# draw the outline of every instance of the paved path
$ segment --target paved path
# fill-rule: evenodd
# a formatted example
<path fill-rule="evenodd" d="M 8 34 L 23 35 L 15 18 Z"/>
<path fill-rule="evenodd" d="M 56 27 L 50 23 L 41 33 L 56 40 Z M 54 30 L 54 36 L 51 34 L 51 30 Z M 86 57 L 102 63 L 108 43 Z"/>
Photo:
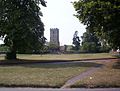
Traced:
<path fill-rule="evenodd" d="M 84 72 L 79 75 L 72 78 L 67 81 L 61 88 L 68 88 L 73 85 L 77 82 L 84 78 L 85 78 L 89 76 L 93 73 L 102 68 L 102 66 L 105 66 L 103 65 L 98 65 L 95 67 L 93 67 Z M 80 61 L 83 62 L 90 62 L 101 61 L 108 62 L 112 60 L 98 60 L 92 61 L 93 60 L 89 61 Z M 92 79 L 92 77 L 89 78 Z"/>
<path fill-rule="evenodd" d="M 99 66 L 91 68 L 77 76 L 74 77 L 68 80 L 61 88 L 69 88 L 69 87 L 77 82 L 82 79 L 86 77 L 91 75 L 92 73 L 97 71 L 97 70 L 101 69 L 101 66 Z M 91 77 L 91 79 L 92 79 L 92 78 Z"/>
<path fill-rule="evenodd" d="M 79 88 L 65 89 L 59 89 L 47 88 L 49 89 L 43 88 L 0 88 L 0 91 L 120 91 L 120 88 L 99 88 L 95 89 L 97 88 L 93 89 Z"/>

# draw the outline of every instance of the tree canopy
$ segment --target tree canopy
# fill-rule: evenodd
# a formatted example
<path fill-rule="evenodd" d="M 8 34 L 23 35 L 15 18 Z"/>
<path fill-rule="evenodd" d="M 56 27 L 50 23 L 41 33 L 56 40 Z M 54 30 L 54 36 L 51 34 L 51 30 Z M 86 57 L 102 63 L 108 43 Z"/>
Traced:
<path fill-rule="evenodd" d="M 120 34 L 120 0 L 80 0 L 78 1 L 77 1 L 73 3 L 74 7 L 77 12 L 77 14 L 75 15 L 83 24 L 87 25 L 87 29 L 91 30 L 89 31 L 94 31 L 98 36 L 104 39 L 108 42 L 111 47 L 115 48 L 120 47 L 120 36 L 119 38 Z"/>
<path fill-rule="evenodd" d="M 80 48 L 80 40 L 78 35 L 78 31 L 75 31 L 74 35 L 73 36 L 73 45 L 74 45 L 73 49 L 75 50 L 79 50 Z"/>
<path fill-rule="evenodd" d="M 46 4 L 44 0 L 0 0 L 0 37 L 4 38 L 4 42 L 6 46 L 7 45 L 12 53 L 16 54 L 16 51 L 34 50 L 35 50 L 39 47 L 42 46 L 45 41 L 44 32 L 44 25 L 39 17 L 42 16 L 42 12 L 40 10 L 39 4 L 46 6 Z M 14 54 L 14 58 L 16 58 L 15 56 Z"/>
<path fill-rule="evenodd" d="M 82 34 L 84 35 L 82 37 L 81 35 L 82 41 L 81 50 L 84 52 L 99 52 L 101 47 L 101 44 L 99 38 L 93 33 L 95 32 L 91 32 L 88 30 Z"/>

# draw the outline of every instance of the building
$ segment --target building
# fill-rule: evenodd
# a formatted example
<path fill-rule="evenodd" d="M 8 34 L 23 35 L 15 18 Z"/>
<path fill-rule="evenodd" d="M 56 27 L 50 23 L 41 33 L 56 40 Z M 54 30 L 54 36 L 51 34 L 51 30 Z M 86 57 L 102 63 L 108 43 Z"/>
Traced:
<path fill-rule="evenodd" d="M 59 29 L 57 28 L 51 28 L 50 31 L 50 42 L 51 44 L 55 44 L 56 46 L 60 46 L 59 39 Z"/>

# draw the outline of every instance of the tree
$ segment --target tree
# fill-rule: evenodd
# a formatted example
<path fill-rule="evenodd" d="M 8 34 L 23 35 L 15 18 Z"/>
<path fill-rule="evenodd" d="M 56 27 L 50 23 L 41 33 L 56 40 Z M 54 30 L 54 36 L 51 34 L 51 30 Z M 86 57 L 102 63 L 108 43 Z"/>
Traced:
<path fill-rule="evenodd" d="M 87 25 L 87 29 L 91 30 L 89 31 L 93 31 L 97 34 L 96 35 L 107 41 L 111 47 L 115 48 L 120 47 L 120 41 L 119 43 L 120 39 L 119 37 L 120 33 L 120 25 L 119 27 L 120 23 L 120 0 L 80 0 L 78 1 L 73 3 L 74 7 L 77 12 L 77 14 L 75 15 L 83 24 Z"/>
<path fill-rule="evenodd" d="M 7 55 L 7 59 L 16 59 L 16 52 L 19 51 L 32 50 L 36 50 L 41 47 L 42 47 L 45 41 L 44 32 L 44 26 L 40 18 L 41 15 L 42 17 L 42 14 L 40 10 L 39 4 L 43 4 L 41 5 L 46 6 L 44 0 L 0 0 L 0 37 L 4 38 L 4 41 L 5 45 L 9 47 L 9 53 Z"/>
<path fill-rule="evenodd" d="M 82 46 L 81 47 L 82 51 L 87 52 L 99 52 L 101 47 L 101 44 L 98 37 L 93 33 L 95 32 L 91 32 L 88 30 L 84 33 L 83 34 L 82 38 L 81 36 L 82 40 Z"/>
<path fill-rule="evenodd" d="M 64 45 L 64 52 L 67 52 L 68 45 Z"/>
<path fill-rule="evenodd" d="M 80 40 L 78 35 L 78 31 L 75 31 L 74 35 L 73 36 L 73 45 L 74 45 L 73 49 L 78 50 L 80 49 Z"/>
<path fill-rule="evenodd" d="M 1 44 L 0 47 L 0 53 L 6 53 L 8 51 L 8 47 L 6 46 L 3 45 L 5 44 Z"/>
<path fill-rule="evenodd" d="M 49 42 L 51 43 L 49 43 L 49 48 L 50 52 L 55 53 L 59 51 L 59 45 L 58 45 L 54 43 Z"/>

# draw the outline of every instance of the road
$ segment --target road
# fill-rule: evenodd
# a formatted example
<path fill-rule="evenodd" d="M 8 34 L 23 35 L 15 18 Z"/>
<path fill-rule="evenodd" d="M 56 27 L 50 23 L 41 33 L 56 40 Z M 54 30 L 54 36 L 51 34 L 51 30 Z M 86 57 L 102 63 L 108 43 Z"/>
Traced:
<path fill-rule="evenodd" d="M 0 91 L 120 91 L 120 88 L 99 88 L 91 89 L 87 88 L 89 89 L 83 88 L 75 88 L 67 89 L 63 89 L 49 88 L 0 88 Z"/>

